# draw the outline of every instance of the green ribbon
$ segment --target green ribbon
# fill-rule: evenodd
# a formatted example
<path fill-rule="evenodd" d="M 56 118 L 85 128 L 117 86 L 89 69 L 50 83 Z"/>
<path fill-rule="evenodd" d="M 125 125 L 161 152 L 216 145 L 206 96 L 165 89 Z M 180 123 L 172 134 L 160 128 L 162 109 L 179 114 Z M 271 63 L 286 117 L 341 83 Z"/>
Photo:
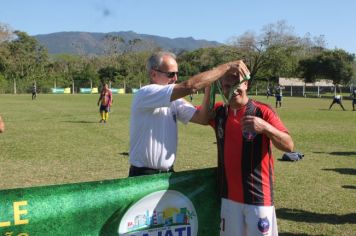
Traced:
<path fill-rule="evenodd" d="M 210 99 L 209 108 L 211 111 L 214 107 L 215 103 L 215 96 L 217 89 L 220 94 L 222 98 L 224 105 L 227 105 L 231 99 L 234 92 L 242 83 L 249 80 L 250 78 L 250 76 L 245 76 L 242 81 L 241 81 L 235 85 L 231 88 L 229 93 L 228 98 L 225 97 L 223 92 L 221 82 L 218 80 L 214 82 L 211 86 L 210 93 Z"/>

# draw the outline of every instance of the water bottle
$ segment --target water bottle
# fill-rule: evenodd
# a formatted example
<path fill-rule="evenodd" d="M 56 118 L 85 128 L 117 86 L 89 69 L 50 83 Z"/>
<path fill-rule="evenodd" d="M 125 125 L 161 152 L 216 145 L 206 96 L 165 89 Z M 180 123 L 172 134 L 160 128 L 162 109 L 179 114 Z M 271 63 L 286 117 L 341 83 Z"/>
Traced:
<path fill-rule="evenodd" d="M 253 131 L 243 130 L 242 129 L 242 133 L 245 141 L 252 142 L 257 134 L 257 133 Z M 251 101 L 249 101 L 246 106 L 246 109 L 244 115 L 245 116 L 249 115 L 250 116 L 255 116 L 255 107 L 253 105 Z"/>

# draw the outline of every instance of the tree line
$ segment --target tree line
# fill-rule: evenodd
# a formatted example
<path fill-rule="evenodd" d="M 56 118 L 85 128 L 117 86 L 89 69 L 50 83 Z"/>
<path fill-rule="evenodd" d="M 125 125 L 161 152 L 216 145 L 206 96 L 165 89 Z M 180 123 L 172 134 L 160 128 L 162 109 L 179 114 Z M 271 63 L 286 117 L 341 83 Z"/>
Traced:
<path fill-rule="evenodd" d="M 31 89 L 31 85 L 35 82 L 41 93 L 48 93 L 52 87 L 100 87 L 104 83 L 111 83 L 114 88 L 138 88 L 150 82 L 145 67 L 146 61 L 150 54 L 161 49 L 153 47 L 137 50 L 142 42 L 139 38 L 128 42 L 117 36 L 105 35 L 106 49 L 103 55 L 87 55 L 83 53 L 79 55 L 64 54 L 56 55 L 50 55 L 47 50 L 33 37 L 29 36 L 26 32 L 12 31 L 9 26 L 0 23 L 0 93 L 26 93 Z M 259 34 L 247 32 L 239 36 L 230 38 L 226 45 L 210 48 L 202 48 L 197 50 L 176 52 L 179 65 L 179 80 L 182 81 L 197 73 L 210 69 L 222 63 L 238 59 L 243 59 L 251 71 L 251 85 L 257 82 L 261 85 L 278 83 L 278 77 L 286 77 L 303 78 L 305 82 L 313 82 L 323 79 L 332 80 L 335 85 L 347 85 L 356 84 L 355 73 L 356 68 L 355 55 L 341 49 L 327 49 L 325 40 L 323 36 L 313 37 L 309 35 L 302 37 L 295 35 L 292 28 L 282 21 L 272 24 L 266 25 Z"/>

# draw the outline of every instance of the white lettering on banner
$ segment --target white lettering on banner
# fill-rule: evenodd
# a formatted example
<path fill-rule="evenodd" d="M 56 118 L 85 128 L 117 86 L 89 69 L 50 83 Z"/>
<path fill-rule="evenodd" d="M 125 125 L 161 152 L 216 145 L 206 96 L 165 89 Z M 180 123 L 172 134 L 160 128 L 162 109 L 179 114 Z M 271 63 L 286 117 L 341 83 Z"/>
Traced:
<path fill-rule="evenodd" d="M 189 227 L 180 227 L 180 228 L 164 230 L 162 232 L 161 230 L 154 232 L 141 232 L 133 234 L 128 235 L 131 236 L 191 236 L 191 228 Z"/>
<path fill-rule="evenodd" d="M 198 217 L 194 206 L 188 197 L 177 191 L 171 190 L 160 191 L 154 192 L 140 199 L 128 209 L 121 219 L 118 230 L 118 236 L 196 236 L 198 231 Z"/>

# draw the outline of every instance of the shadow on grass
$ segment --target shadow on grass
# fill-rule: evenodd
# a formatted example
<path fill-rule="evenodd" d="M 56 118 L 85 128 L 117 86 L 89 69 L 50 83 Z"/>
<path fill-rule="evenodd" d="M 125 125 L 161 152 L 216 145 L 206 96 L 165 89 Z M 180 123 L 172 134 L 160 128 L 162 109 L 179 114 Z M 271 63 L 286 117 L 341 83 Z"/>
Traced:
<path fill-rule="evenodd" d="M 333 155 L 346 156 L 350 156 L 355 155 L 356 157 L 356 152 L 352 151 L 348 152 L 331 152 L 328 154 Z"/>
<path fill-rule="evenodd" d="M 356 190 L 356 186 L 350 185 L 343 185 L 342 188 L 351 189 L 352 189 Z"/>
<path fill-rule="evenodd" d="M 299 161 L 294 161 L 284 160 L 282 158 L 278 158 L 277 161 L 285 162 L 294 163 L 298 162 Z M 298 160 L 300 161 L 302 160 Z"/>
<path fill-rule="evenodd" d="M 356 152 L 354 151 L 349 151 L 347 152 L 328 152 L 330 153 L 326 152 L 315 152 L 313 153 L 320 154 L 327 154 L 331 155 L 344 156 L 351 156 L 355 155 L 356 157 Z"/>
<path fill-rule="evenodd" d="M 276 209 L 278 219 L 279 218 L 281 218 L 287 220 L 299 222 L 314 223 L 325 223 L 334 225 L 347 224 L 356 224 L 356 213 L 352 213 L 343 215 L 331 214 L 323 214 L 310 212 L 302 210 L 294 209 L 283 208 L 279 209 Z"/>
<path fill-rule="evenodd" d="M 97 123 L 99 122 L 89 121 L 63 121 L 61 122 L 70 123 Z"/>
<path fill-rule="evenodd" d="M 356 175 L 356 169 L 348 168 L 333 168 L 331 169 L 323 169 L 321 170 L 329 171 L 333 171 L 337 172 L 341 174 L 350 175 Z"/>
<path fill-rule="evenodd" d="M 119 154 L 119 155 L 124 156 L 129 156 L 129 153 L 127 152 L 122 152 L 120 153 Z"/>

